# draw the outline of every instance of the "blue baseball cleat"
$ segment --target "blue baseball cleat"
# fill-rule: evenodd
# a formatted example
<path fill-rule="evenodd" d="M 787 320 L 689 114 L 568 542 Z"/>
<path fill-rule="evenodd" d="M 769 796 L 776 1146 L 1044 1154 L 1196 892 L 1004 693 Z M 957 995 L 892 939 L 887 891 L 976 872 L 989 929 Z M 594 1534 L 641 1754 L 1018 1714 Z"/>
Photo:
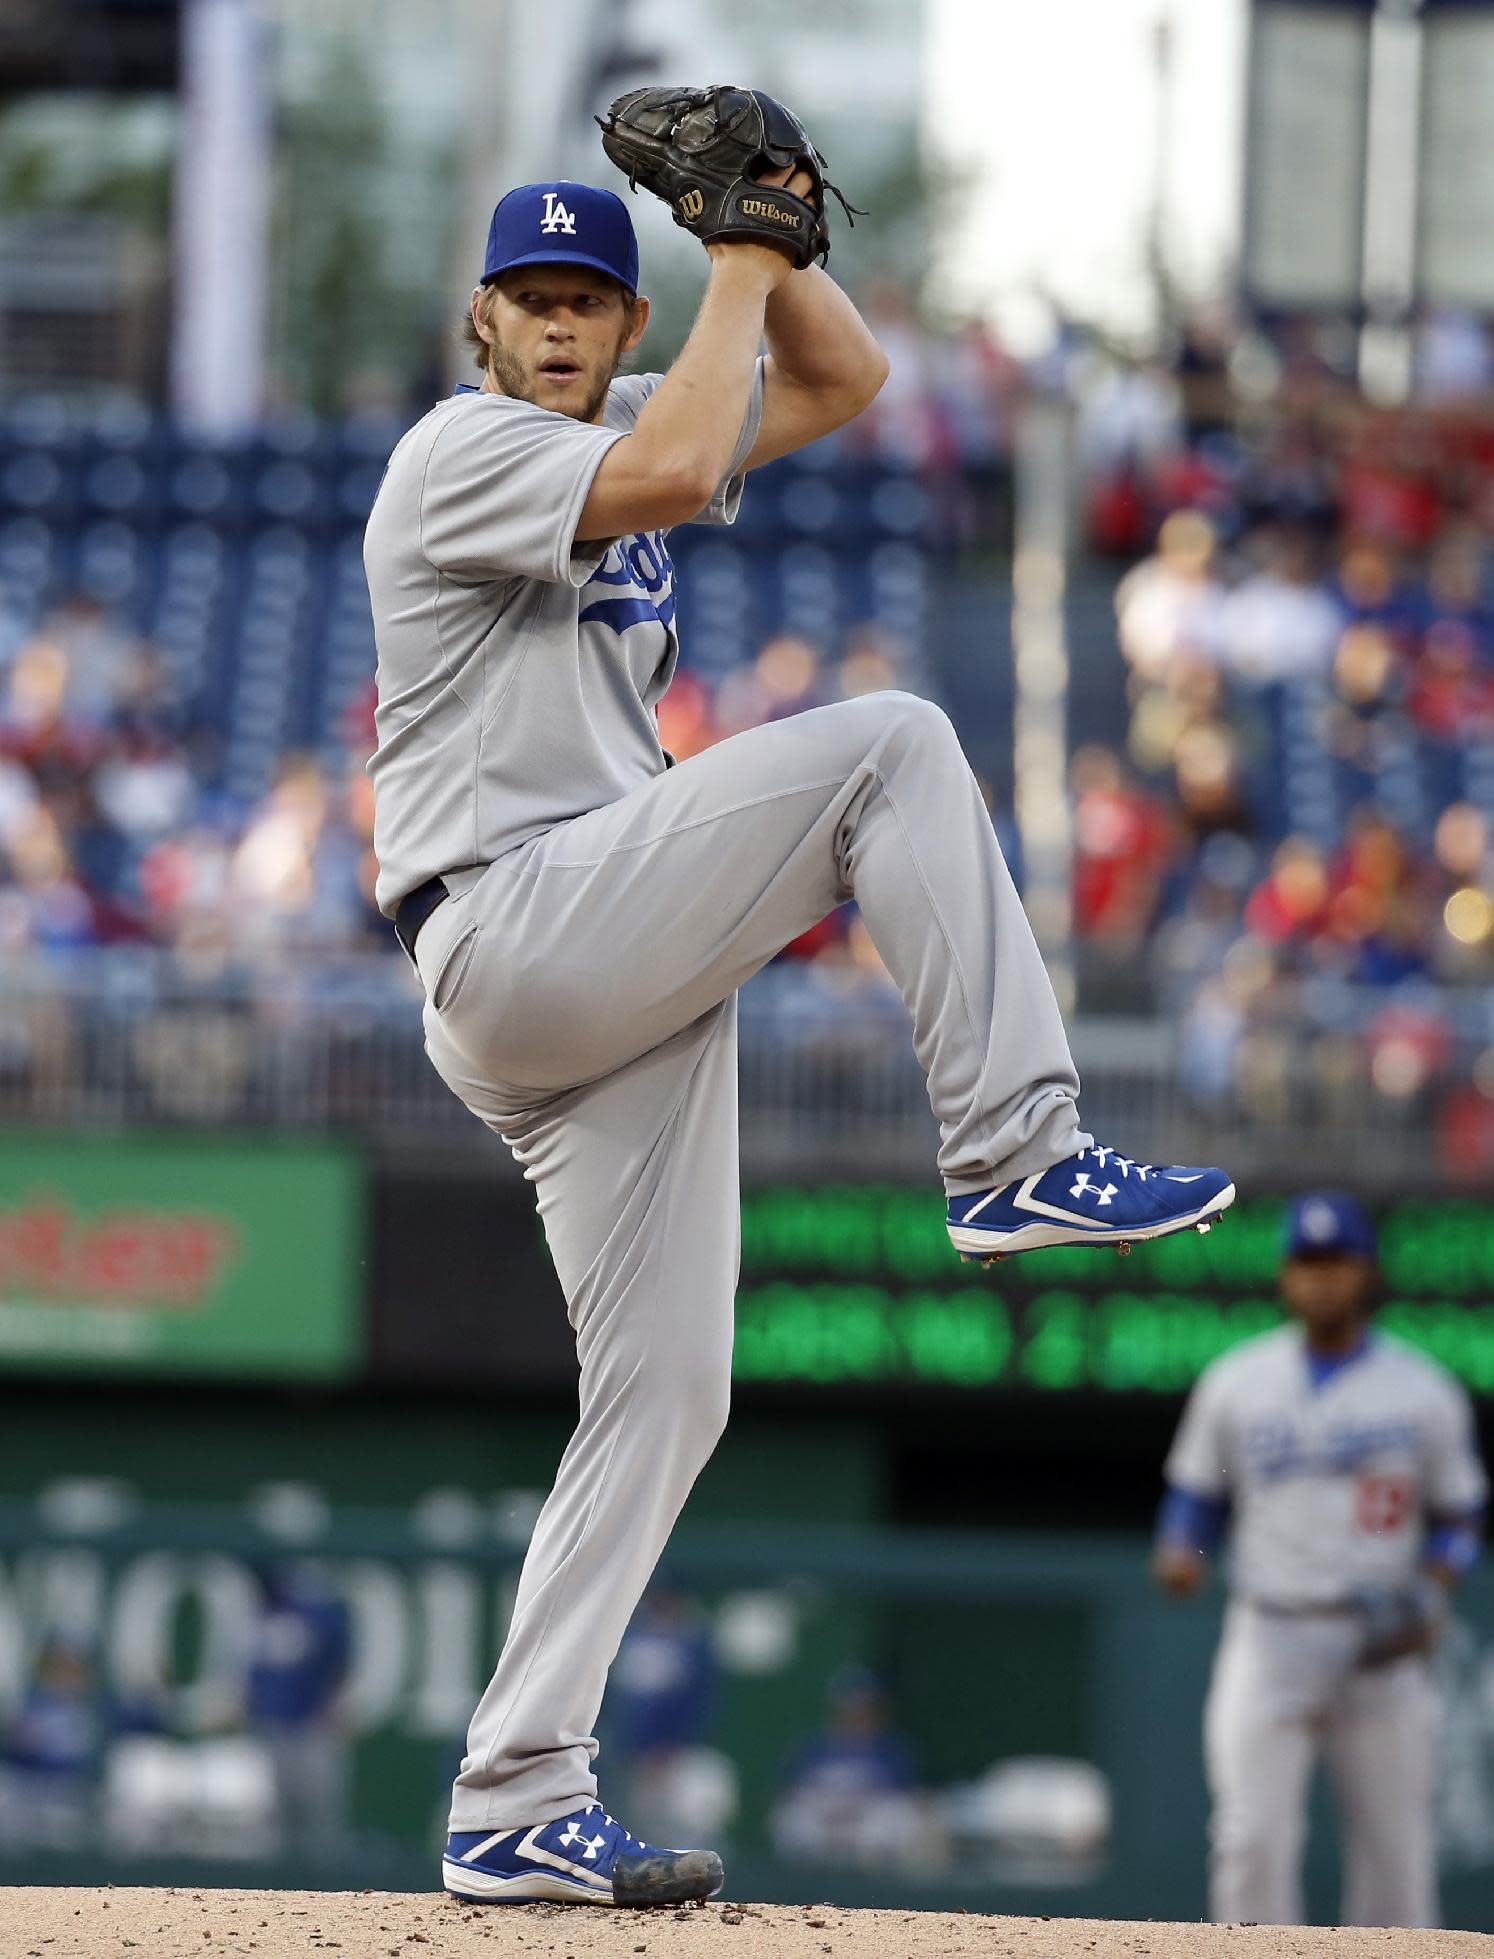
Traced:
<path fill-rule="evenodd" d="M 444 1889 L 453 1896 L 484 1903 L 551 1901 L 590 1903 L 608 1906 L 654 1906 L 709 1899 L 721 1889 L 725 1877 L 720 1857 L 712 1851 L 660 1849 L 637 1840 L 595 1803 L 551 1822 L 507 1831 L 451 1833 L 443 1860 Z"/>
<path fill-rule="evenodd" d="M 1161 1237 L 1191 1227 L 1204 1231 L 1235 1199 L 1235 1188 L 1218 1168 L 1141 1165 L 1104 1146 L 1091 1146 L 1026 1179 L 950 1199 L 946 1222 L 951 1241 L 963 1257 L 985 1260 L 1050 1246 L 1094 1243 L 1128 1251 L 1131 1244 Z"/>

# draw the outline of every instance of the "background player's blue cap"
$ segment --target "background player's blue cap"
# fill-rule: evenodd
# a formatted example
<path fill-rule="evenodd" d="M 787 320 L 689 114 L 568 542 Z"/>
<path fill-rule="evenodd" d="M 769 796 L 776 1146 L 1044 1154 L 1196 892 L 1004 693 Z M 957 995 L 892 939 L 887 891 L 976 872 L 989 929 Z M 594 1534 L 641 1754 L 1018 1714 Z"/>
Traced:
<path fill-rule="evenodd" d="M 637 242 L 629 212 L 620 198 L 610 191 L 570 181 L 560 180 L 518 186 L 503 198 L 494 211 L 488 235 L 482 283 L 513 267 L 547 262 L 580 264 L 611 276 L 636 295 L 639 267 Z"/>
<path fill-rule="evenodd" d="M 1337 1192 L 1311 1193 L 1292 1202 L 1287 1211 L 1285 1249 L 1287 1257 L 1343 1253 L 1374 1259 L 1376 1252 L 1376 1229 L 1367 1211 L 1355 1199 Z"/>

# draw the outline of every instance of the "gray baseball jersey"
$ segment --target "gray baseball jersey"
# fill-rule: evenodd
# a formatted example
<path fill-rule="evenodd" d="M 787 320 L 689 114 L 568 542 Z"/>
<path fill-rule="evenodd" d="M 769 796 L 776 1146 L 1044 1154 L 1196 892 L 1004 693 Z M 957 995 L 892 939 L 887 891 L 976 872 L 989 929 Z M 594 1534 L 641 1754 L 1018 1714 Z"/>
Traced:
<path fill-rule="evenodd" d="M 1461 1387 L 1435 1363 L 1393 1339 L 1374 1334 L 1363 1354 L 1314 1385 L 1301 1331 L 1285 1326 L 1242 1344 L 1209 1366 L 1196 1384 L 1166 1466 L 1169 1484 L 1205 1497 L 1230 1499 L 1233 1512 L 1232 1585 L 1243 1596 L 1293 1604 L 1341 1601 L 1356 1585 L 1401 1582 L 1416 1571 L 1427 1514 L 1465 1515 L 1483 1503 L 1487 1483 L 1475 1446 L 1471 1406 Z"/>
<path fill-rule="evenodd" d="M 368 766 L 374 784 L 378 906 L 391 917 L 401 897 L 432 876 L 486 863 L 567 819 L 612 802 L 666 766 L 654 716 L 677 659 L 672 568 L 663 532 L 577 543 L 575 529 L 601 459 L 633 426 L 661 376 L 620 377 L 610 388 L 600 426 L 509 397 L 467 388 L 431 411 L 404 436 L 392 455 L 366 529 L 364 554 L 378 647 L 377 750 Z M 761 411 L 762 362 L 729 474 L 697 521 L 731 523 L 741 499 L 740 469 L 756 438 Z"/>

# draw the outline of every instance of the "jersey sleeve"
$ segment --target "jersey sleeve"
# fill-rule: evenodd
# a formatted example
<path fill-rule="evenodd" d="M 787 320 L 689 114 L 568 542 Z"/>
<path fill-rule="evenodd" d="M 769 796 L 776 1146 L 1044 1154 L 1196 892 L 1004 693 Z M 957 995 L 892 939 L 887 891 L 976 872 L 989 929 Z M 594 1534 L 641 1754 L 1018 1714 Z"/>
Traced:
<path fill-rule="evenodd" d="M 1206 1370 L 1195 1384 L 1165 1464 L 1165 1479 L 1171 1489 L 1208 1499 L 1227 1498 L 1231 1493 L 1230 1459 L 1227 1419 L 1218 1375 Z"/>
<path fill-rule="evenodd" d="M 1478 1452 L 1472 1404 L 1462 1389 L 1450 1380 L 1436 1398 L 1429 1427 L 1426 1487 L 1426 1506 L 1432 1517 L 1454 1519 L 1475 1515 L 1488 1500 L 1488 1480 Z"/>
<path fill-rule="evenodd" d="M 458 410 L 439 430 L 428 455 L 420 497 L 420 546 L 433 567 L 458 577 L 490 579 L 517 577 L 581 586 L 609 549 L 609 540 L 576 541 L 575 530 L 601 460 L 624 431 L 586 423 L 525 402 L 504 398 L 500 405 Z"/>
<path fill-rule="evenodd" d="M 745 480 L 743 466 L 757 439 L 762 415 L 765 362 L 761 357 L 757 360 L 747 409 L 732 458 L 724 475 L 708 504 L 689 521 L 695 524 L 719 526 L 734 524 L 739 509 Z M 612 394 L 633 422 L 662 379 L 662 374 L 623 377 L 613 384 Z"/>
<path fill-rule="evenodd" d="M 743 466 L 757 439 L 762 415 L 765 362 L 760 357 L 756 364 L 747 410 L 732 459 L 710 502 L 689 521 L 696 524 L 721 526 L 734 524 L 739 509 L 745 480 Z"/>

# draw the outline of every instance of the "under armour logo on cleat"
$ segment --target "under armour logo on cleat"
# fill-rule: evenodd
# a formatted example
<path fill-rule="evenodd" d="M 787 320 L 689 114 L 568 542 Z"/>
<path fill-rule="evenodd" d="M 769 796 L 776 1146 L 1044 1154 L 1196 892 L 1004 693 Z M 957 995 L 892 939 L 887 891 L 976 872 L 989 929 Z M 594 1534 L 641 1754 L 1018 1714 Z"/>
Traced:
<path fill-rule="evenodd" d="M 1102 1187 L 1093 1184 L 1087 1172 L 1080 1172 L 1070 1191 L 1071 1198 L 1093 1196 L 1099 1205 L 1108 1206 L 1116 1195 L 1118 1187 L 1108 1183 Z"/>
<path fill-rule="evenodd" d="M 568 1825 L 566 1830 L 558 1840 L 559 1847 L 568 1849 L 580 1845 L 584 1858 L 594 1860 L 605 1845 L 606 1839 L 600 1835 L 594 1839 L 587 1838 L 573 1819 Z"/>

